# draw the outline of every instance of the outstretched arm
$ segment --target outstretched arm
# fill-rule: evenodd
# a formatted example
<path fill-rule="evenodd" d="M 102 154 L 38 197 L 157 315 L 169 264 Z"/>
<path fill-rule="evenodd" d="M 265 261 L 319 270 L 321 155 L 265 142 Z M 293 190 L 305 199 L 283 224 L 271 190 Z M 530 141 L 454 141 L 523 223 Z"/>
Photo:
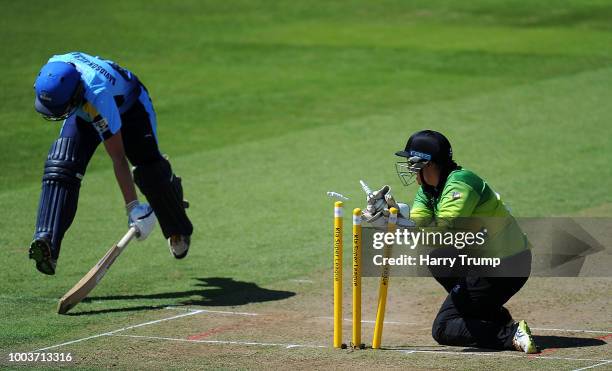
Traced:
<path fill-rule="evenodd" d="M 153 229 L 156 219 L 152 209 L 148 204 L 139 204 L 131 172 L 126 158 L 122 140 L 121 132 L 119 131 L 104 142 L 107 151 L 112 160 L 116 178 L 124 198 L 128 215 L 128 223 L 130 227 L 136 227 L 138 231 L 137 234 L 137 239 L 142 240 L 146 239 Z"/>
<path fill-rule="evenodd" d="M 133 180 L 125 153 L 123 145 L 121 131 L 119 131 L 104 141 L 105 148 L 112 160 L 115 176 L 118 184 L 123 196 L 126 205 L 133 201 L 137 200 L 137 196 Z"/>

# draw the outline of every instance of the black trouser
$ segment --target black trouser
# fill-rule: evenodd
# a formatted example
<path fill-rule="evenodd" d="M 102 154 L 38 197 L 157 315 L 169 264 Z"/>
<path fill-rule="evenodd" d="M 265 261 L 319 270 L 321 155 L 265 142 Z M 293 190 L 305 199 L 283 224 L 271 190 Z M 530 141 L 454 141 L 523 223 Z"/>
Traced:
<path fill-rule="evenodd" d="M 513 349 L 512 340 L 518 324 L 513 323 L 511 315 L 504 305 L 510 298 L 520 290 L 527 281 L 528 277 L 436 277 L 436 279 L 449 293 L 442 305 L 433 323 L 432 330 L 432 336 L 440 344 L 458 346 L 476 346 L 495 349 Z M 525 259 L 531 260 L 531 255 L 528 250 L 523 254 Z"/>

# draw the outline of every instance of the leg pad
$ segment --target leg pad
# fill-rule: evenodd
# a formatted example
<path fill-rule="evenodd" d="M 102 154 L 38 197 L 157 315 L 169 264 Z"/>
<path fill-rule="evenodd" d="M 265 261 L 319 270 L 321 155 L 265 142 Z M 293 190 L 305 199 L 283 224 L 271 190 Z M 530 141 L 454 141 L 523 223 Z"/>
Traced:
<path fill-rule="evenodd" d="M 78 144 L 74 138 L 59 137 L 53 144 L 49 152 L 45 165 L 35 233 L 34 239 L 44 238 L 50 241 L 52 259 L 58 259 L 62 238 L 72 222 L 76 213 L 81 180 L 84 174 L 86 166 L 84 162 L 78 159 Z"/>

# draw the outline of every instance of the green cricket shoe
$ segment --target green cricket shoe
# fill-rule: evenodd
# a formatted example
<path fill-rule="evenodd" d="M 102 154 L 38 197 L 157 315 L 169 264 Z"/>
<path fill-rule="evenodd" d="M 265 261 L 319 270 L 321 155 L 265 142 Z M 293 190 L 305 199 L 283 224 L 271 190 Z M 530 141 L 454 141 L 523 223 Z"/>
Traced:
<path fill-rule="evenodd" d="M 513 344 L 516 350 L 521 351 L 528 354 L 534 354 L 539 352 L 534 340 L 533 340 L 530 329 L 525 320 L 518 321 L 518 326 L 513 339 Z"/>
<path fill-rule="evenodd" d="M 32 241 L 29 251 L 29 258 L 35 260 L 36 264 L 36 268 L 41 272 L 48 275 L 54 275 L 57 261 L 51 257 L 51 249 L 49 243 L 49 241 L 43 238 L 37 238 Z"/>

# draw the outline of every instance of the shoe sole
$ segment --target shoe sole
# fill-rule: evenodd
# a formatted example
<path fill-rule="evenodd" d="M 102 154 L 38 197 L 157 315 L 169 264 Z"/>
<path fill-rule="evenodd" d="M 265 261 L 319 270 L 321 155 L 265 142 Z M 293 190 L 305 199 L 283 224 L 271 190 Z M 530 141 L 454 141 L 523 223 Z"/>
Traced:
<path fill-rule="evenodd" d="M 54 275 L 55 271 L 51 265 L 50 261 L 50 255 L 48 251 L 48 247 L 44 243 L 40 241 L 34 241 L 32 245 L 29 250 L 29 258 L 36 262 L 36 268 L 42 273 L 49 275 Z"/>
<path fill-rule="evenodd" d="M 182 259 L 186 257 L 189 250 L 189 246 L 183 253 L 179 254 L 176 254 L 171 246 L 169 246 L 169 249 L 171 253 L 175 258 L 176 259 Z"/>
<path fill-rule="evenodd" d="M 178 260 L 185 258 L 187 256 L 188 250 L 187 250 L 182 254 L 178 255 L 174 254 L 174 253 L 173 251 L 173 255 L 176 259 L 180 259 Z"/>
<path fill-rule="evenodd" d="M 184 252 L 180 254 L 176 254 L 172 247 L 171 238 L 168 239 L 169 248 L 172 254 L 175 258 L 176 259 L 182 259 L 186 257 L 188 253 L 190 245 L 190 239 L 191 238 L 187 237 L 187 248 Z"/>

